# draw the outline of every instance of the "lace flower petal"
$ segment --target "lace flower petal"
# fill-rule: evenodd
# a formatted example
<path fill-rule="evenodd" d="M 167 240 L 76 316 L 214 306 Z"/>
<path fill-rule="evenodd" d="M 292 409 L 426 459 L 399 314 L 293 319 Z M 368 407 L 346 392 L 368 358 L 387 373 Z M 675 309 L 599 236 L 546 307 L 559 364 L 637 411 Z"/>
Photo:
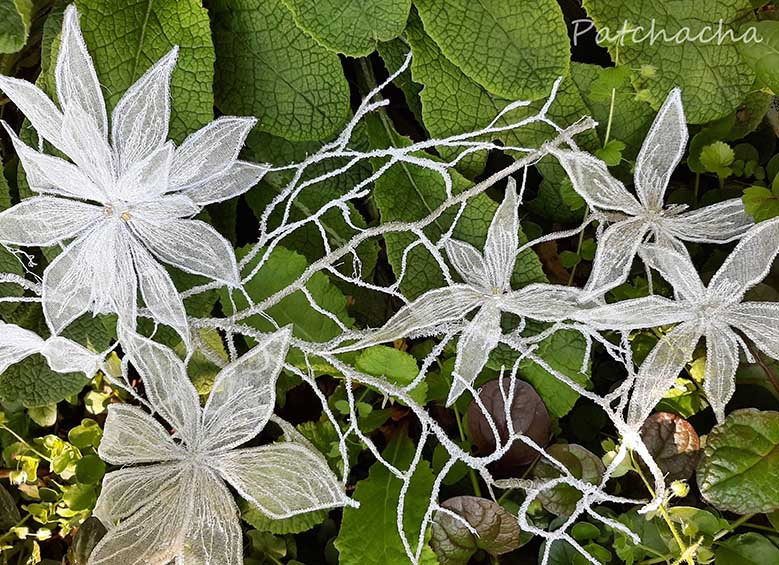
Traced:
<path fill-rule="evenodd" d="M 763 280 L 770 270 L 774 259 L 779 253 L 779 217 L 756 225 L 748 231 L 712 278 L 708 287 L 710 293 L 716 293 L 726 299 L 733 301 L 739 300 L 748 289 Z"/>
<path fill-rule="evenodd" d="M 354 504 L 345 494 L 342 486 L 321 455 L 297 443 L 286 442 L 257 447 L 234 450 L 216 456 L 212 463 L 226 480 L 247 500 L 270 518 L 281 519 L 305 512 Z"/>
<path fill-rule="evenodd" d="M 663 337 L 652 350 L 643 362 L 639 370 L 628 408 L 628 424 L 639 427 L 673 384 L 686 364 L 691 358 L 695 348 L 703 333 L 703 328 L 694 321 L 680 324 Z"/>
<path fill-rule="evenodd" d="M 146 463 L 151 463 L 182 460 L 184 456 L 183 450 L 175 444 L 170 435 L 161 424 L 138 407 L 126 404 L 111 404 L 108 408 L 108 414 L 98 452 L 102 459 L 114 465 L 120 465 Z"/>
<path fill-rule="evenodd" d="M 0 75 L 0 88 L 6 95 L 19 109 L 30 122 L 39 135 L 51 143 L 56 147 L 61 149 L 61 137 L 63 117 L 62 113 L 45 93 L 35 85 L 27 81 L 11 77 Z"/>
<path fill-rule="evenodd" d="M 583 301 L 601 295 L 625 282 L 629 275 L 633 260 L 642 241 L 648 230 L 648 226 L 643 218 L 638 217 L 620 221 L 608 226 L 599 239 L 590 276 L 584 288 Z"/>
<path fill-rule="evenodd" d="M 256 185 L 264 176 L 269 169 L 267 165 L 259 165 L 242 161 L 237 161 L 222 174 L 194 187 L 185 189 L 183 193 L 190 197 L 193 201 L 202 206 L 209 204 L 226 200 L 241 195 Z"/>
<path fill-rule="evenodd" d="M 641 250 L 640 254 L 648 266 L 658 271 L 663 278 L 671 284 L 678 299 L 689 301 L 698 301 L 704 297 L 706 291 L 702 281 L 690 259 L 688 254 L 681 254 L 671 249 L 655 245 L 646 245 Z"/>
<path fill-rule="evenodd" d="M 655 119 L 645 139 L 636 161 L 635 176 L 636 191 L 643 205 L 650 210 L 662 209 L 665 192 L 671 175 L 683 156 L 687 144 L 688 132 L 681 97 L 681 90 L 677 88 L 670 92 Z"/>
<path fill-rule="evenodd" d="M 256 123 L 256 119 L 224 116 L 215 120 L 188 137 L 176 151 L 171 167 L 170 180 L 170 190 L 184 189 L 207 182 L 225 173 L 235 162 L 249 132 Z"/>
<path fill-rule="evenodd" d="M 655 327 L 689 320 L 693 315 L 689 309 L 684 307 L 677 302 L 660 296 L 653 295 L 645 297 L 620 301 L 590 308 L 583 308 L 572 316 L 578 321 L 599 330 L 630 330 Z"/>
<path fill-rule="evenodd" d="M 138 236 L 159 259 L 184 271 L 205 276 L 231 286 L 235 286 L 241 281 L 231 244 L 212 227 L 204 222 L 197 220 L 174 219 L 165 222 L 153 223 L 138 219 L 129 224 Z"/>
<path fill-rule="evenodd" d="M 727 314 L 726 322 L 742 331 L 764 353 L 775 359 L 779 359 L 779 303 L 769 302 L 744 302 L 733 307 Z"/>
<path fill-rule="evenodd" d="M 15 245 L 49 247 L 61 241 L 73 238 L 104 217 L 102 209 L 96 206 L 71 200 L 49 196 L 37 196 L 23 200 L 18 204 L 0 213 L 0 242 Z"/>
<path fill-rule="evenodd" d="M 178 48 L 174 47 L 171 51 L 156 63 L 126 92 L 112 112 L 112 128 L 111 139 L 119 164 L 119 171 L 124 172 L 132 165 L 141 161 L 165 143 L 167 137 L 170 114 L 170 79 L 178 54 Z"/>
<path fill-rule="evenodd" d="M 465 282 L 478 288 L 488 289 L 490 286 L 490 281 L 487 274 L 487 267 L 481 252 L 472 245 L 468 243 L 450 239 L 445 244 L 445 248 L 447 255 L 458 274 L 462 277 Z"/>
<path fill-rule="evenodd" d="M 736 198 L 721 202 L 664 219 L 663 226 L 673 236 L 686 241 L 709 243 L 726 243 L 739 238 L 754 225 L 754 221 L 746 212 L 741 199 Z"/>
<path fill-rule="evenodd" d="M 75 5 L 70 5 L 65 11 L 60 44 L 55 72 L 56 87 L 61 106 L 67 115 L 68 110 L 73 106 L 77 106 L 92 120 L 100 135 L 105 139 L 107 132 L 107 117 L 104 99 L 91 57 L 88 52 L 80 28 L 78 15 Z"/>
<path fill-rule="evenodd" d="M 502 310 L 524 317 L 547 322 L 562 321 L 572 317 L 574 313 L 581 309 L 582 292 L 579 288 L 550 284 L 534 283 L 505 295 L 500 300 Z"/>
<path fill-rule="evenodd" d="M 132 363 L 142 378 L 146 395 L 153 408 L 174 428 L 176 435 L 182 439 L 190 446 L 197 445 L 200 416 L 200 404 L 197 392 L 189 379 L 183 362 L 171 349 L 125 328 L 121 328 L 120 338 Z"/>
<path fill-rule="evenodd" d="M 272 413 L 275 403 L 275 385 L 287 353 L 291 336 L 291 327 L 286 327 L 260 340 L 253 349 L 222 369 L 216 377 L 212 390 L 203 411 L 202 423 L 203 427 L 202 449 L 211 451 L 231 449 L 254 438 L 265 426 Z"/>
<path fill-rule="evenodd" d="M 706 346 L 707 350 L 705 371 L 703 387 L 708 401 L 712 408 L 719 423 L 723 423 L 725 416 L 724 408 L 735 391 L 735 375 L 739 362 L 739 344 L 733 332 L 728 328 L 711 325 L 706 334 Z"/>
<path fill-rule="evenodd" d="M 519 230 L 518 208 L 516 188 L 516 182 L 513 178 L 509 177 L 505 194 L 503 201 L 494 215 L 489 228 L 484 249 L 484 258 L 491 289 L 506 290 L 510 288 L 510 281 L 516 259 L 519 242 L 518 234 Z"/>
<path fill-rule="evenodd" d="M 0 322 L 0 374 L 6 371 L 9 366 L 19 362 L 29 356 L 38 352 L 43 345 L 44 341 L 35 333 L 12 324 Z"/>
<path fill-rule="evenodd" d="M 486 364 L 490 353 L 498 344 L 502 333 L 500 323 L 501 312 L 493 302 L 486 302 L 464 329 L 458 343 L 453 374 L 453 382 L 447 399 L 446 406 L 451 406 L 466 389 L 466 384 L 471 385 L 476 379 Z"/>

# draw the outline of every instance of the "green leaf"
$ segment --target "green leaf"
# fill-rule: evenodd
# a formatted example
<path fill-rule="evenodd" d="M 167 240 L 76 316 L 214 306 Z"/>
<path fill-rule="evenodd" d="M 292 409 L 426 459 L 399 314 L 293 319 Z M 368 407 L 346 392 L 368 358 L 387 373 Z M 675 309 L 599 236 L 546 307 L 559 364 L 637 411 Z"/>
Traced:
<path fill-rule="evenodd" d="M 0 528 L 7 530 L 16 525 L 21 519 L 20 513 L 12 496 L 1 484 L 0 486 Z"/>
<path fill-rule="evenodd" d="M 616 139 L 612 139 L 603 147 L 595 151 L 595 156 L 601 159 L 609 166 L 616 166 L 622 161 L 622 152 L 626 147 L 625 143 Z"/>
<path fill-rule="evenodd" d="M 622 37 L 621 41 L 607 45 L 616 63 L 634 68 L 649 64 L 656 69 L 654 73 L 646 73 L 638 78 L 635 87 L 648 90 L 655 107 L 659 107 L 671 89 L 680 85 L 686 114 L 690 123 L 701 124 L 721 117 L 735 109 L 754 84 L 754 72 L 741 61 L 738 47 L 730 37 L 724 37 L 722 42 L 712 41 L 705 43 L 694 38 L 706 28 L 707 38 L 722 24 L 723 30 L 736 30 L 734 24 L 752 16 L 748 0 L 692 0 L 685 2 L 666 2 L 644 3 L 619 0 L 583 0 L 584 7 L 601 32 L 608 28 L 613 37 L 626 25 L 628 30 L 641 26 L 642 30 L 636 32 L 636 42 L 631 34 Z M 652 42 L 649 37 L 639 41 L 650 33 L 650 28 L 658 34 L 662 29 L 668 38 L 658 37 Z M 689 29 L 689 38 L 685 41 L 683 37 L 685 28 Z M 675 34 L 680 34 L 681 41 L 674 41 Z"/>
<path fill-rule="evenodd" d="M 779 93 L 779 21 L 766 20 L 747 24 L 740 30 L 743 32 L 750 28 L 754 28 L 757 35 L 762 38 L 761 42 L 752 41 L 739 43 L 739 50 L 745 62 L 754 72 L 759 83 L 767 87 L 775 93 Z"/>
<path fill-rule="evenodd" d="M 609 127 L 610 115 L 610 136 L 624 142 L 625 146 L 621 154 L 627 159 L 634 159 L 638 153 L 648 130 L 655 116 L 655 112 L 646 102 L 636 99 L 634 90 L 629 80 L 631 71 L 626 67 L 615 67 L 605 68 L 595 65 L 573 62 L 571 66 L 571 77 L 578 88 L 591 116 L 598 121 L 598 132 L 601 139 L 605 139 L 606 131 Z M 611 105 L 612 89 L 614 98 L 613 109 Z"/>
<path fill-rule="evenodd" d="M 241 509 L 241 518 L 257 530 L 277 535 L 295 534 L 308 531 L 325 521 L 328 515 L 328 510 L 321 510 L 295 515 L 291 517 L 282 519 L 273 519 L 266 516 L 255 507 L 243 500 L 240 505 Z"/>
<path fill-rule="evenodd" d="M 30 29 L 33 6 L 33 0 L 0 0 L 0 43 L 0 53 L 15 53 L 22 49 L 26 43 Z"/>
<path fill-rule="evenodd" d="M 355 367 L 366 374 L 384 378 L 389 381 L 400 386 L 409 385 L 420 372 L 415 358 L 406 352 L 386 346 L 380 345 L 371 347 L 360 352 L 355 361 Z M 421 404 L 425 404 L 427 389 L 427 383 L 423 381 L 411 391 L 410 396 Z"/>
<path fill-rule="evenodd" d="M 30 407 L 28 410 L 28 414 L 35 423 L 42 427 L 49 427 L 55 425 L 57 418 L 57 408 L 56 404 L 42 405 L 44 406 Z"/>
<path fill-rule="evenodd" d="M 283 0 L 285 5 L 292 11 L 297 25 L 312 36 L 325 47 L 336 52 L 354 57 L 368 55 L 375 50 L 377 41 L 388 41 L 400 35 L 404 29 L 411 5 L 411 0 Z"/>
<path fill-rule="evenodd" d="M 379 463 L 374 463 L 371 467 L 367 478 L 358 482 L 354 494 L 354 499 L 360 503 L 360 508 L 344 508 L 342 526 L 334 543 L 340 554 L 339 565 L 384 565 L 404 563 L 408 561 L 396 524 L 396 512 L 402 483 L 386 468 Z M 429 463 L 422 459 L 416 469 L 405 497 L 403 520 L 404 530 L 413 548 L 419 535 L 419 527 L 425 514 L 434 479 Z M 404 434 L 395 437 L 383 451 L 382 456 L 399 469 L 407 469 L 413 457 L 415 448 L 408 436 Z M 430 546 L 424 546 L 420 563 L 424 565 L 432 565 L 438 562 Z"/>
<path fill-rule="evenodd" d="M 67 505 L 70 510 L 76 511 L 89 509 L 94 507 L 96 500 L 95 486 L 78 483 L 73 485 L 63 487 L 63 502 Z"/>
<path fill-rule="evenodd" d="M 97 544 L 107 532 L 106 528 L 97 517 L 91 516 L 84 521 L 79 528 L 68 551 L 68 556 L 69 562 L 73 565 L 87 565 L 89 557 Z"/>
<path fill-rule="evenodd" d="M 438 138 L 469 132 L 486 127 L 510 101 L 491 94 L 445 57 L 436 43 L 423 29 L 419 20 L 412 14 L 406 32 L 407 38 L 413 49 L 411 70 L 414 81 L 425 86 L 421 92 L 423 122 L 432 136 Z M 572 80 L 564 80 L 556 101 L 549 110 L 549 117 L 557 122 L 568 124 L 580 118 L 588 112 Z M 520 147 L 533 146 L 554 137 L 557 133 L 547 124 L 533 124 L 522 128 L 502 133 L 497 137 L 507 145 Z M 538 101 L 527 107 L 513 110 L 496 123 L 500 126 L 505 126 L 536 114 L 544 102 Z M 466 175 L 473 176 L 481 172 L 486 155 L 475 154 L 467 157 L 463 170 Z M 576 141 L 587 147 L 596 143 L 596 136 L 592 133 L 579 136 Z M 442 157 L 452 160 L 461 150 L 442 148 Z M 550 80 L 544 87 L 543 94 L 548 94 L 552 84 Z M 547 174 L 548 165 L 541 173 Z"/>
<path fill-rule="evenodd" d="M 764 221 L 779 216 L 779 190 L 770 189 L 762 186 L 752 186 L 744 190 L 742 200 L 746 212 L 754 218 L 756 222 Z"/>
<path fill-rule="evenodd" d="M 128 0 L 120 2 L 113 0 L 77 0 L 83 34 L 93 59 L 109 108 L 113 108 L 127 89 L 152 65 L 175 45 L 179 46 L 178 61 L 171 80 L 171 116 L 170 137 L 178 142 L 213 119 L 213 89 L 214 49 L 212 44 L 208 15 L 199 0 Z"/>
<path fill-rule="evenodd" d="M 462 69 L 464 73 L 496 95 L 511 99 L 536 99 L 546 94 L 551 83 L 560 76 L 567 75 L 570 52 L 568 35 L 559 5 L 553 0 L 525 0 L 521 2 L 508 2 L 501 0 L 482 0 L 476 3 L 465 0 L 417 0 L 416 4 L 426 30 L 435 40 L 447 58 Z"/>
<path fill-rule="evenodd" d="M 104 462 L 96 455 L 92 454 L 88 454 L 77 462 L 75 474 L 76 478 L 80 483 L 93 484 L 99 483 L 105 474 L 106 466 Z"/>
<path fill-rule="evenodd" d="M 743 534 L 731 537 L 721 542 L 716 552 L 716 565 L 764 565 L 770 563 L 779 563 L 779 548 L 764 536 L 753 532 Z"/>
<path fill-rule="evenodd" d="M 706 171 L 715 173 L 721 178 L 726 178 L 732 174 L 732 170 L 730 167 L 733 163 L 735 156 L 733 149 L 728 144 L 721 141 L 717 141 L 704 147 L 701 152 L 699 158 L 702 165 Z"/>
<path fill-rule="evenodd" d="M 407 104 L 416 119 L 419 123 L 423 123 L 421 101 L 419 96 L 422 86 L 412 80 L 411 71 L 408 67 L 393 82 L 403 93 Z M 378 51 L 382 59 L 389 74 L 393 73 L 399 69 L 410 51 L 409 44 L 402 39 L 396 39 L 392 41 L 378 44 Z"/>
<path fill-rule="evenodd" d="M 36 354 L 8 368 L 0 377 L 0 399 L 6 402 L 18 402 L 27 407 L 38 407 L 57 403 L 69 396 L 79 393 L 89 381 L 80 373 L 71 373 L 63 374 L 52 371 L 45 360 L 41 355 Z"/>
<path fill-rule="evenodd" d="M 577 332 L 572 330 L 557 331 L 539 343 L 535 353 L 555 370 L 560 372 L 586 388 L 590 380 L 590 362 L 588 361 L 585 373 L 580 372 L 586 349 L 585 339 Z M 541 397 L 550 413 L 557 417 L 563 417 L 571 410 L 579 397 L 579 394 L 535 362 L 525 359 L 520 363 L 519 375 L 530 383 Z M 499 346 L 487 365 L 498 370 L 502 364 L 510 368 L 517 353 L 503 346 Z"/>
<path fill-rule="evenodd" d="M 349 91 L 338 56 L 321 46 L 296 26 L 292 15 L 279 0 L 217 0 L 209 3 L 214 23 L 213 30 L 218 62 L 216 68 L 216 102 L 220 110 L 227 114 L 253 115 L 259 119 L 257 129 L 292 140 L 318 140 L 327 138 L 339 131 L 346 122 L 349 114 Z"/>
<path fill-rule="evenodd" d="M 742 514 L 770 512 L 779 508 L 779 484 L 776 480 L 775 471 L 779 463 L 779 412 L 746 409 L 735 411 L 728 415 L 722 424 L 714 428 L 707 438 L 703 456 L 697 471 L 697 481 L 704 498 L 716 508 Z"/>
<path fill-rule="evenodd" d="M 102 431 L 99 425 L 95 420 L 89 419 L 83 419 L 79 425 L 70 429 L 68 433 L 68 441 L 78 448 L 83 449 L 90 447 L 97 448 L 102 437 Z"/>
<path fill-rule="evenodd" d="M 310 341 L 326 341 L 339 335 L 341 331 L 337 324 L 330 318 L 314 310 L 302 292 L 295 292 L 264 312 L 276 321 L 279 327 L 294 323 L 294 336 Z M 308 263 L 303 256 L 278 246 L 274 249 L 261 269 L 244 287 L 253 301 L 257 303 L 295 282 L 308 267 Z M 335 315 L 348 327 L 352 322 L 346 310 L 346 300 L 340 290 L 332 284 L 326 274 L 318 272 L 309 279 L 306 287 L 321 308 Z M 264 317 L 259 315 L 254 315 L 243 321 L 255 329 L 265 332 L 274 331 L 275 326 Z M 220 291 L 220 301 L 225 312 L 229 315 L 233 313 L 233 307 L 225 289 Z M 233 293 L 233 298 L 239 310 L 247 308 L 249 304 L 241 293 Z M 243 276 L 247 275 L 259 262 L 263 256 L 264 250 L 245 266 Z M 252 246 L 247 246 L 237 250 L 238 258 L 243 257 Z"/>

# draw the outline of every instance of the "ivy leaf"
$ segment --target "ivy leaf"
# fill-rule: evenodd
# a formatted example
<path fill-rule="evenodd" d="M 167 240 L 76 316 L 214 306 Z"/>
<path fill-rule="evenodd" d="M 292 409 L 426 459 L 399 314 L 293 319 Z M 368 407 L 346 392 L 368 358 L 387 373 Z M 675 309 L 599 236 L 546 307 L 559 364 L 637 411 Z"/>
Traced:
<path fill-rule="evenodd" d="M 353 496 L 360 504 L 359 508 L 344 508 L 342 525 L 334 544 L 340 553 L 339 565 L 384 565 L 407 562 L 408 558 L 397 530 L 396 511 L 401 489 L 401 482 L 387 468 L 375 462 L 370 468 L 368 477 L 358 482 Z M 405 507 L 402 521 L 406 534 L 413 548 L 419 535 L 419 527 L 425 514 L 434 479 L 429 463 L 422 459 L 418 464 L 405 497 Z M 397 468 L 406 469 L 413 458 L 415 448 L 410 438 L 404 434 L 394 437 L 381 455 Z M 424 546 L 420 561 L 420 565 L 432 565 L 438 563 L 430 546 Z"/>
<path fill-rule="evenodd" d="M 297 25 L 311 35 L 323 46 L 333 51 L 354 57 L 370 55 L 375 49 L 378 41 L 388 41 L 400 35 L 404 29 L 411 5 L 411 0 L 393 0 L 389 2 L 381 0 L 283 0 L 285 5 L 292 11 Z"/>
<path fill-rule="evenodd" d="M 744 60 L 755 73 L 758 81 L 775 93 L 779 93 L 779 22 L 768 20 L 746 24 L 740 31 L 744 32 L 749 28 L 754 28 L 757 35 L 762 38 L 762 42 L 739 42 L 739 49 Z"/>
<path fill-rule="evenodd" d="M 775 479 L 775 470 L 779 464 L 779 412 L 744 409 L 731 412 L 722 424 L 715 427 L 708 436 L 702 458 L 697 471 L 697 480 L 701 493 L 706 500 L 718 509 L 731 511 L 740 514 L 763 513 L 779 509 L 779 484 Z"/>
<path fill-rule="evenodd" d="M 720 543 L 715 554 L 717 565 L 763 565 L 769 563 L 779 563 L 779 548 L 765 536 L 752 532 L 733 536 Z"/>
<path fill-rule="evenodd" d="M 15 53 L 22 49 L 26 42 L 29 34 L 33 9 L 33 0 L 0 0 L 0 22 L 2 22 L 2 26 L 0 26 L 0 53 Z"/>
<path fill-rule="evenodd" d="M 291 140 L 322 140 L 338 132 L 347 121 L 349 113 L 349 90 L 337 55 L 324 48 L 296 26 L 292 15 L 279 0 L 217 0 L 210 3 L 214 24 L 213 32 L 218 61 L 216 68 L 216 104 L 225 114 L 252 115 L 258 118 L 257 129 Z"/>
<path fill-rule="evenodd" d="M 694 39 L 706 28 L 708 36 L 721 24 L 725 31 L 733 28 L 752 12 L 748 0 L 700 0 L 670 3 L 641 3 L 618 0 L 583 0 L 584 7 L 599 29 L 608 28 L 613 36 L 627 24 L 629 30 L 642 25 L 642 30 L 636 32 L 636 38 L 643 38 L 651 30 L 663 30 L 669 39 L 631 41 L 633 35 L 628 35 L 621 41 L 607 45 L 617 64 L 635 68 L 650 64 L 656 69 L 654 73 L 646 73 L 638 79 L 637 87 L 647 89 L 652 99 L 659 105 L 673 87 L 680 86 L 688 122 L 696 124 L 705 123 L 721 117 L 734 110 L 753 86 L 754 72 L 741 61 L 738 48 L 730 37 L 705 43 Z M 690 41 L 676 41 L 672 38 L 678 33 L 683 34 L 686 27 L 689 31 Z"/>
<path fill-rule="evenodd" d="M 18 402 L 27 407 L 40 407 L 57 403 L 69 396 L 79 393 L 89 381 L 82 373 L 57 373 L 51 370 L 43 356 L 35 354 L 17 364 L 10 366 L 0 377 L 0 399 L 6 402 Z"/>
<path fill-rule="evenodd" d="M 310 341 L 322 342 L 333 338 L 340 334 L 341 330 L 333 320 L 313 309 L 303 293 L 295 292 L 264 312 L 281 327 L 290 324 L 294 325 L 293 333 L 297 337 Z M 244 287 L 255 304 L 269 296 L 295 282 L 309 265 L 306 259 L 301 255 L 278 246 L 274 249 L 261 269 Z M 347 326 L 351 325 L 352 321 L 346 310 L 346 299 L 338 288 L 333 285 L 325 273 L 319 272 L 311 277 L 306 287 L 321 308 L 333 314 Z M 261 332 L 274 332 L 275 326 L 264 317 L 255 314 L 244 321 Z M 233 307 L 225 289 L 220 291 L 220 300 L 223 310 L 229 315 L 233 313 Z M 239 310 L 247 308 L 249 304 L 241 293 L 234 293 L 233 298 Z M 263 255 L 263 250 L 244 267 L 244 276 L 256 266 Z M 237 257 L 243 257 L 252 246 L 247 246 L 237 250 Z"/>
<path fill-rule="evenodd" d="M 145 0 L 129 0 L 117 3 L 113 0 L 77 0 L 82 31 L 96 68 L 110 111 L 127 89 L 154 63 L 169 51 L 175 45 L 179 46 L 178 61 L 171 80 L 171 108 L 170 137 L 178 142 L 213 119 L 213 85 L 214 53 L 208 15 L 198 0 L 158 0 L 152 3 Z M 53 48 L 51 57 L 57 57 Z"/>
<path fill-rule="evenodd" d="M 454 565 L 465 564 L 476 551 L 481 549 L 492 555 L 498 555 L 515 550 L 521 545 L 520 532 L 516 518 L 492 500 L 473 496 L 458 496 L 444 501 L 441 506 L 463 517 L 476 532 L 476 536 L 460 521 L 449 515 L 437 512 L 434 518 L 431 534 L 431 544 L 437 555 L 441 565 Z"/>
<path fill-rule="evenodd" d="M 773 182 L 774 187 L 770 188 L 759 186 L 752 186 L 744 190 L 742 198 L 746 212 L 754 218 L 756 222 L 764 221 L 779 216 L 779 183 Z"/>
<path fill-rule="evenodd" d="M 493 93 L 504 98 L 534 100 L 546 94 L 551 83 L 558 77 L 567 75 L 570 52 L 568 35 L 559 5 L 553 0 L 525 0 L 520 3 L 497 0 L 484 0 L 474 3 L 467 0 L 417 0 L 416 4 L 426 30 L 434 39 L 448 59 L 462 69 L 464 73 Z"/>

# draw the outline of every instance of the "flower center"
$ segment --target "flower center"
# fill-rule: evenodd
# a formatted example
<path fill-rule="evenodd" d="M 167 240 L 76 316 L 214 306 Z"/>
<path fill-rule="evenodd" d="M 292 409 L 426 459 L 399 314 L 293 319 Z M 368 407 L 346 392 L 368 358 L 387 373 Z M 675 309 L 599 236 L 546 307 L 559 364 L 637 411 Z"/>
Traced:
<path fill-rule="evenodd" d="M 122 202 L 109 202 L 104 204 L 104 213 L 106 217 L 116 217 L 125 222 L 129 222 L 132 217 L 128 205 Z"/>

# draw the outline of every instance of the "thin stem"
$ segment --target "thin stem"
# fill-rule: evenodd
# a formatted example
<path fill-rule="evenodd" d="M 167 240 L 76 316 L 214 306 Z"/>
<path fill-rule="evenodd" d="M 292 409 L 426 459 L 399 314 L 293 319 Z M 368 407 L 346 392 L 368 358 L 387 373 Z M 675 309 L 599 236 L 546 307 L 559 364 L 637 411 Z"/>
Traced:
<path fill-rule="evenodd" d="M 481 497 L 482 495 L 479 483 L 474 469 L 469 466 L 468 470 L 470 479 L 475 496 Z M 453 407 L 454 412 L 460 438 L 462 443 L 466 442 L 464 430 L 462 423 L 462 419 L 455 403 Z"/>
<path fill-rule="evenodd" d="M 0 424 L 0 429 L 1 429 L 9 433 L 17 439 L 21 443 L 24 445 L 31 451 L 47 462 L 51 463 L 51 459 L 45 455 L 40 452 L 10 428 L 4 425 Z"/>
<path fill-rule="evenodd" d="M 658 508 L 661 515 L 671 531 L 673 537 L 680 549 L 681 555 L 681 560 L 685 562 L 689 565 L 694 565 L 694 562 L 689 554 L 689 549 L 677 531 L 665 506 L 665 502 L 662 502 Z M 652 498 L 655 498 L 655 493 L 652 487 L 644 475 L 639 465 L 635 461 L 631 452 L 631 461 L 633 464 L 633 468 L 638 474 L 644 483 Z"/>

